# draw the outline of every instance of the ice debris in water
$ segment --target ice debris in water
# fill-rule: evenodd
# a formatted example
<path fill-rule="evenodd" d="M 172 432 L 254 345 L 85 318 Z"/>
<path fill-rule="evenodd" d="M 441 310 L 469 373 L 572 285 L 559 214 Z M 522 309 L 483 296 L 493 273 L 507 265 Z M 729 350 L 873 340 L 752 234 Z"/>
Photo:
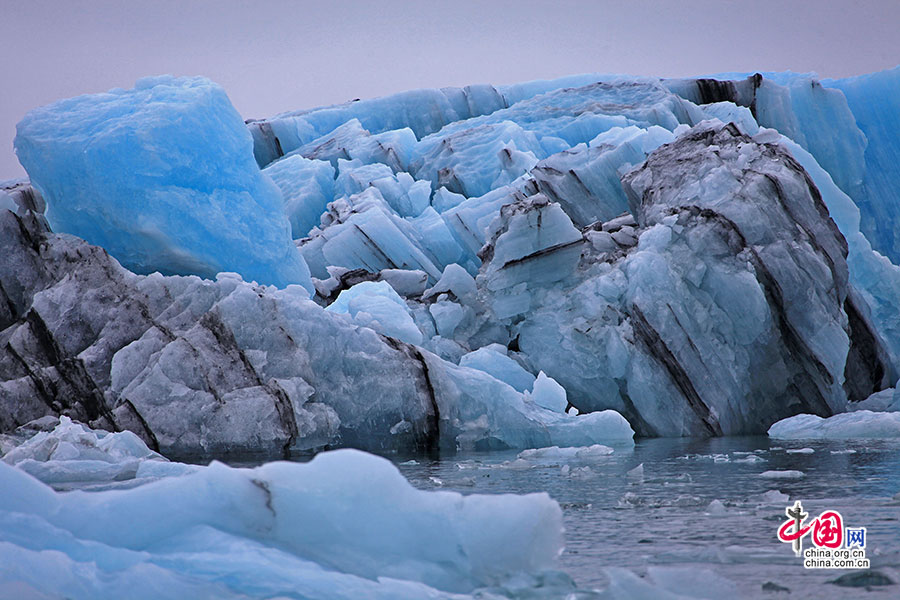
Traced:
<path fill-rule="evenodd" d="M 775 504 L 785 504 L 789 499 L 789 495 L 783 493 L 778 490 L 769 490 L 761 494 L 749 497 L 748 501 L 766 505 Z"/>
<path fill-rule="evenodd" d="M 58 425 L 50 431 L 41 431 L 4 455 L 2 459 L 6 464 L 14 465 L 45 483 L 59 486 L 76 484 L 101 483 L 188 473 L 194 471 L 194 466 L 172 463 L 157 453 L 150 450 L 138 436 L 129 431 L 114 433 L 93 430 L 62 415 Z"/>
<path fill-rule="evenodd" d="M 599 460 L 614 453 L 614 449 L 604 445 L 596 444 L 585 447 L 560 447 L 556 446 L 524 450 L 517 455 L 519 459 L 538 461 L 556 461 L 571 460 L 590 461 Z"/>
<path fill-rule="evenodd" d="M 804 447 L 805 448 L 793 449 L 787 449 L 785 452 L 788 454 L 812 454 L 816 451 L 812 448 Z"/>
<path fill-rule="evenodd" d="M 695 599 L 718 600 L 722 598 L 737 598 L 742 596 L 736 583 L 715 573 L 708 569 L 699 569 L 691 567 L 668 567 L 652 566 L 647 568 L 646 577 L 641 577 L 629 569 L 614 567 L 603 569 L 610 581 L 609 587 L 598 595 L 603 600 L 680 600 Z"/>
<path fill-rule="evenodd" d="M 802 471 L 796 470 L 768 470 L 759 474 L 760 477 L 768 479 L 800 479 L 806 476 Z"/>
<path fill-rule="evenodd" d="M 299 284 L 314 292 L 306 263 L 292 242 L 281 193 L 272 180 L 261 174 L 252 156 L 252 137 L 221 87 L 202 77 L 180 78 L 167 76 L 140 79 L 132 90 L 114 89 L 104 94 L 85 95 L 31 110 L 17 126 L 16 152 L 36 188 L 40 190 L 48 205 L 47 218 L 56 232 L 72 233 L 107 250 L 128 268 L 138 273 L 195 274 L 210 278 L 219 272 L 231 271 L 262 284 Z"/>
<path fill-rule="evenodd" d="M 877 412 L 861 410 L 823 418 L 815 415 L 803 414 L 781 420 L 772 425 L 768 432 L 769 437 L 777 439 L 859 439 L 900 438 L 900 412 Z"/>
<path fill-rule="evenodd" d="M 545 494 L 491 496 L 421 491 L 412 487 L 389 461 L 353 449 L 321 453 L 308 463 L 275 462 L 253 469 L 231 468 L 216 462 L 183 477 L 170 477 L 127 490 L 57 493 L 15 467 L 0 463 L 0 564 L 4 565 L 0 591 L 16 589 L 17 597 L 65 596 L 82 599 L 105 597 L 159 598 L 198 597 L 232 598 L 290 596 L 343 599 L 368 598 L 393 599 L 447 597 L 449 592 L 470 593 L 482 587 L 500 585 L 514 574 L 535 573 L 554 567 L 563 542 L 560 506 Z"/>
<path fill-rule="evenodd" d="M 706 511 L 713 516 L 724 516 L 728 514 L 728 511 L 724 504 L 721 500 L 713 499 L 707 507 Z"/>

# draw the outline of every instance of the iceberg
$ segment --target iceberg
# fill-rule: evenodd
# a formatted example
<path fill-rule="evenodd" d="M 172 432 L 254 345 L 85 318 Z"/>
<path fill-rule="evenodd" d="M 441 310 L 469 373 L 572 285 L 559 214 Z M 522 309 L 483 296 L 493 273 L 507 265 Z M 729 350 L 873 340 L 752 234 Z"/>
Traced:
<path fill-rule="evenodd" d="M 205 80 L 157 78 L 129 90 L 65 101 L 25 118 L 17 144 L 39 194 L 23 183 L 7 190 L 0 222 L 9 257 L 1 270 L 0 428 L 6 431 L 46 414 L 71 416 L 97 427 L 134 430 L 152 450 L 209 456 L 254 450 L 278 456 L 340 445 L 376 450 L 516 448 L 589 445 L 632 436 L 723 435 L 764 432 L 777 420 L 802 412 L 828 417 L 848 410 L 895 383 L 900 363 L 900 274 L 870 226 L 863 197 L 880 189 L 871 177 L 891 143 L 884 120 L 860 107 L 865 88 L 888 94 L 894 74 L 824 83 L 794 74 L 670 80 L 592 74 L 516 85 L 425 90 L 289 113 L 239 126 L 223 92 Z M 267 206 L 245 204 L 228 213 L 247 222 L 241 210 L 280 232 L 278 246 L 308 268 L 309 275 L 265 276 L 236 264 L 187 269 L 136 266 L 114 247 L 140 251 L 129 226 L 96 220 L 117 263 L 95 246 L 51 232 L 64 208 L 77 201 L 104 210 L 115 203 L 66 188 L 83 175 L 110 184 L 110 194 L 126 189 L 113 160 L 77 172 L 57 168 L 28 147 L 30 143 L 59 142 L 58 157 L 68 166 L 89 123 L 68 118 L 72 111 L 90 113 L 99 124 L 153 125 L 140 98 L 163 97 L 154 110 L 193 115 L 206 138 L 231 140 L 211 153 L 187 139 L 189 127 L 122 154 L 190 147 L 179 159 L 193 166 L 190 194 L 219 190 L 208 172 L 212 163 L 232 165 L 244 198 Z M 245 258 L 272 247 L 211 216 L 196 203 L 182 202 L 208 230 L 168 227 Z M 138 179 L 144 190 L 185 189 L 172 158 L 170 176 L 159 170 L 160 151 Z M 68 123 L 58 135 L 38 135 L 54 117 Z M 112 149 L 137 142 L 103 134 Z M 124 107 L 120 117 L 104 112 L 105 102 Z M 41 214 L 40 197 L 48 197 L 48 224 Z M 294 258 L 267 264 L 291 270 Z M 207 94 L 212 106 L 190 104 Z M 213 126 L 210 115 L 231 115 Z"/>
<path fill-rule="evenodd" d="M 270 458 L 337 445 L 384 451 L 472 448 L 522 448 L 553 445 L 632 444 L 633 430 L 619 414 L 571 415 L 545 409 L 489 374 L 454 364 L 393 335 L 417 335 L 405 301 L 383 280 L 337 293 L 333 310 L 324 310 L 297 284 L 280 289 L 245 282 L 236 274 L 220 274 L 215 282 L 194 277 L 132 274 L 102 250 L 74 237 L 53 234 L 31 213 L 22 217 L 4 210 L 0 214 L 0 234 L 7 243 L 7 260 L 0 262 L 4 294 L 0 392 L 0 423 L 5 432 L 46 414 L 63 414 L 101 429 L 133 431 L 153 450 L 168 456 L 219 456 L 249 452 Z M 464 296 L 473 283 L 451 269 L 444 284 Z"/>
<path fill-rule="evenodd" d="M 48 205 L 47 218 L 55 231 L 73 234 L 105 248 L 125 266 L 137 273 L 194 274 L 210 278 L 223 271 L 237 272 L 249 280 L 281 286 L 297 283 L 314 293 L 307 266 L 292 242 L 280 192 L 270 179 L 261 174 L 252 157 L 252 138 L 222 89 L 205 78 L 174 78 L 169 76 L 140 79 L 132 90 L 115 89 L 105 94 L 88 95 L 61 101 L 32 111 L 17 125 L 16 154 Z"/>
<path fill-rule="evenodd" d="M 807 439 L 834 440 L 900 438 L 900 412 L 876 412 L 868 410 L 859 410 L 852 412 L 844 413 L 825 418 L 816 415 L 802 414 L 787 418 L 774 423 L 768 430 L 769 437 L 776 439 L 799 440 Z"/>
<path fill-rule="evenodd" d="M 414 489 L 387 460 L 352 449 L 322 453 L 306 464 L 278 462 L 251 469 L 234 468 L 215 462 L 182 477 L 165 477 L 134 488 L 111 491 L 57 493 L 20 470 L 0 462 L 0 565 L 0 593 L 16 591 L 20 597 L 61 596 L 87 599 L 121 594 L 136 598 L 218 597 L 401 598 L 459 598 L 485 587 L 501 588 L 511 578 L 553 569 L 562 547 L 562 516 L 559 506 L 544 493 L 525 495 L 462 495 L 452 492 L 427 492 Z"/>

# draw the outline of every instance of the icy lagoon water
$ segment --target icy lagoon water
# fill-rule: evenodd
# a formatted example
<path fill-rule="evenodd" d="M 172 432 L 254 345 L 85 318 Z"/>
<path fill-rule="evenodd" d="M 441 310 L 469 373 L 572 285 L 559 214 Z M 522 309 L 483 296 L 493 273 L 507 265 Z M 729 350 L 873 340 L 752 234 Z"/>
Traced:
<path fill-rule="evenodd" d="M 805 570 L 788 545 L 777 540 L 775 531 L 785 519 L 785 507 L 799 499 L 811 518 L 828 509 L 840 512 L 847 527 L 867 527 L 867 555 L 871 561 L 871 570 L 896 574 L 900 569 L 900 496 L 900 443 L 881 441 L 827 441 L 783 442 L 762 436 L 701 439 L 647 439 L 637 441 L 633 450 L 616 449 L 613 454 L 588 461 L 519 461 L 516 452 L 463 454 L 432 459 L 420 457 L 394 458 L 405 477 L 421 489 L 448 489 L 466 493 L 511 493 L 548 492 L 564 509 L 566 548 L 560 564 L 584 590 L 603 589 L 610 583 L 605 567 L 626 567 L 641 575 L 651 566 L 704 569 L 734 582 L 743 598 L 897 598 L 898 586 L 842 587 L 828 583 L 851 570 Z M 802 471 L 802 479 L 777 479 L 761 476 L 765 471 Z M 693 583 L 704 597 L 719 597 L 700 575 Z"/>

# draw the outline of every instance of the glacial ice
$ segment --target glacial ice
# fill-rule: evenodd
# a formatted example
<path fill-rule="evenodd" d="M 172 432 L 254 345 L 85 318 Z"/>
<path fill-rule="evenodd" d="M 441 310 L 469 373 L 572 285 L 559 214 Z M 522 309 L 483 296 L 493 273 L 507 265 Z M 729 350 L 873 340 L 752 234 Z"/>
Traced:
<path fill-rule="evenodd" d="M 422 345 L 422 335 L 411 316 L 405 302 L 387 282 L 362 282 L 340 293 L 336 300 L 325 309 L 330 312 L 350 315 L 357 324 L 409 343 Z"/>
<path fill-rule="evenodd" d="M 332 201 L 334 193 L 334 180 L 335 170 L 328 162 L 312 159 L 306 159 L 298 155 L 293 155 L 273 163 L 264 169 L 263 173 L 271 178 L 281 190 L 284 203 L 284 210 L 291 224 L 292 235 L 295 239 L 305 237 L 311 229 L 319 225 L 321 216 L 326 212 L 328 203 Z"/>
<path fill-rule="evenodd" d="M 372 330 L 374 324 L 407 327 L 406 334 L 415 335 L 398 295 L 385 280 L 349 290 L 334 310 L 324 310 L 298 285 L 279 290 L 246 282 L 236 275 L 220 274 L 216 281 L 161 275 L 139 276 L 125 270 L 101 250 L 73 237 L 49 234 L 38 220 L 0 212 L 0 239 L 11 240 L 6 261 L 0 261 L 0 274 L 12 313 L 3 315 L 5 354 L 1 362 L 0 421 L 6 431 L 48 413 L 47 406 L 97 427 L 133 430 L 153 449 L 166 454 L 217 456 L 237 452 L 254 452 L 269 456 L 336 445 L 385 450 L 480 448 L 522 448 L 551 445 L 632 444 L 633 431 L 621 415 L 601 413 L 576 417 L 544 409 L 508 385 L 483 372 L 453 364 L 421 348 Z M 458 273 L 444 282 L 465 296 Z M 24 357 L 32 369 L 27 372 L 13 356 Z M 364 328 L 353 321 L 366 315 L 372 317 Z M 75 278 L 69 275 L 69 264 L 79 263 Z M 80 329 L 69 328 L 72 318 L 85 325 Z M 336 313 L 345 304 L 353 317 Z M 381 294 L 358 293 L 374 286 Z M 31 240 L 45 249 L 40 256 Z"/>
<path fill-rule="evenodd" d="M 760 478 L 781 480 L 783 479 L 788 480 L 802 479 L 806 476 L 802 471 L 796 470 L 768 470 L 759 474 Z"/>
<path fill-rule="evenodd" d="M 253 164 L 251 136 L 222 89 L 204 78 L 165 77 L 139 79 L 132 90 L 113 89 L 109 92 L 64 100 L 31 111 L 18 125 L 15 143 L 17 156 L 48 203 L 47 217 L 55 231 L 70 233 L 104 247 L 126 267 L 140 273 L 195 274 L 210 278 L 220 271 L 232 271 L 263 284 L 299 284 L 314 292 L 306 265 L 293 244 L 278 188 Z"/>
<path fill-rule="evenodd" d="M 512 358 L 508 356 L 507 348 L 499 344 L 492 344 L 478 349 L 461 357 L 459 365 L 485 372 L 515 388 L 518 392 L 524 392 L 532 389 L 536 378 Z"/>
<path fill-rule="evenodd" d="M 554 568 L 562 543 L 561 510 L 546 494 L 465 496 L 452 492 L 416 491 L 387 460 L 352 449 L 322 453 L 306 464 L 278 462 L 251 469 L 237 469 L 215 462 L 183 477 L 168 477 L 128 490 L 56 493 L 17 468 L 0 462 L 0 595 L 82 598 L 124 596 L 136 598 L 237 597 L 372 598 L 449 598 L 490 586 L 502 586 L 510 578 Z"/>
<path fill-rule="evenodd" d="M 768 430 L 769 437 L 776 439 L 835 439 L 839 440 L 860 439 L 900 438 L 900 412 L 873 412 L 866 409 L 852 412 L 839 414 L 826 418 L 808 414 L 797 415 L 776 422 Z"/>
<path fill-rule="evenodd" d="M 524 450 L 517 455 L 517 458 L 532 461 L 569 461 L 573 460 L 582 461 L 591 461 L 600 460 L 614 453 L 614 449 L 600 444 L 584 447 L 561 447 L 556 446 Z"/>
<path fill-rule="evenodd" d="M 194 471 L 194 466 L 171 462 L 149 449 L 139 437 L 130 431 L 112 433 L 100 430 L 93 430 L 62 415 L 55 429 L 39 432 L 1 457 L 3 462 L 15 466 L 47 484 L 59 486 L 80 485 L 184 474 Z"/>
<path fill-rule="evenodd" d="M 275 291 L 220 274 L 217 282 L 156 276 L 140 279 L 116 268 L 67 282 L 63 257 L 86 251 L 48 234 L 19 207 L 25 229 L 55 248 L 51 268 L 39 267 L 19 224 L 4 222 L 25 276 L 4 270 L 3 335 L 32 367 L 0 361 L 0 387 L 19 400 L 0 420 L 13 427 L 46 412 L 69 414 L 110 428 L 123 423 L 169 451 L 212 453 L 262 448 L 275 453 L 339 444 L 378 449 L 449 447 L 483 448 L 597 444 L 619 425 L 590 432 L 594 411 L 615 410 L 641 435 L 712 435 L 763 432 L 776 420 L 803 411 L 826 416 L 846 410 L 895 382 L 900 364 L 900 270 L 876 250 L 887 246 L 869 224 L 880 183 L 869 181 L 891 147 L 891 123 L 861 107 L 865 89 L 888 95 L 896 73 L 819 83 L 809 76 L 769 75 L 679 80 L 589 75 L 503 87 L 425 90 L 288 114 L 248 124 L 257 161 L 282 191 L 277 211 L 285 217 L 313 280 L 295 281 L 316 294 L 308 300 L 297 288 Z M 101 303 L 100 316 L 89 314 L 72 296 L 97 287 L 135 300 L 122 310 Z M 61 334 L 76 314 L 92 325 L 69 342 Z M 49 382 L 77 400 L 47 406 Z M 89 377 L 67 371 L 58 365 L 77 356 Z M 43 346 L 45 328 L 62 352 Z M 576 418 L 561 413 L 570 404 L 583 414 Z M 108 264 L 88 250 L 93 268 Z M 354 398 L 364 389 L 374 398 Z"/>

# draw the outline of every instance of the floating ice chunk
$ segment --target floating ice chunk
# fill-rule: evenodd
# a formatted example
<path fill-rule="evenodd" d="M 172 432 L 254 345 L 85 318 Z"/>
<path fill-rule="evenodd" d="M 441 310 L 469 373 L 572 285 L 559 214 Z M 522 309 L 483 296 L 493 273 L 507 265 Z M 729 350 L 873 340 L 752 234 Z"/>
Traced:
<path fill-rule="evenodd" d="M 538 375 L 534 383 L 531 393 L 527 395 L 532 401 L 546 409 L 558 412 L 564 413 L 568 404 L 566 397 L 566 391 L 561 385 L 541 371 Z"/>
<path fill-rule="evenodd" d="M 333 199 L 335 170 L 328 162 L 317 160 L 310 160 L 295 154 L 278 161 L 263 169 L 263 173 L 269 176 L 281 190 L 284 201 L 284 209 L 291 224 L 292 235 L 295 239 L 305 237 L 312 228 L 319 225 L 321 216 L 327 209 L 327 204 Z"/>
<path fill-rule="evenodd" d="M 736 459 L 732 462 L 739 463 L 751 463 L 749 464 L 757 463 L 766 462 L 766 459 L 755 454 L 751 454 L 744 457 Z"/>
<path fill-rule="evenodd" d="M 61 416 L 58 425 L 50 431 L 39 432 L 3 456 L 3 462 L 16 466 L 47 484 L 62 484 L 118 481 L 137 478 L 141 465 L 147 462 L 169 465 L 165 458 L 149 449 L 139 437 L 130 431 L 115 433 L 92 430 L 82 424 L 73 422 L 69 417 Z M 152 476 L 146 469 L 141 476 Z"/>
<path fill-rule="evenodd" d="M 205 78 L 161 77 L 140 79 L 132 90 L 113 89 L 109 92 L 63 100 L 29 112 L 18 125 L 15 143 L 18 158 L 48 203 L 47 218 L 55 231 L 74 234 L 106 249 L 126 267 L 139 273 L 194 274 L 209 278 L 222 271 L 235 271 L 246 279 L 281 286 L 297 283 L 314 292 L 306 264 L 293 244 L 279 189 L 269 178 L 262 175 L 252 157 L 252 138 L 222 89 Z"/>
<path fill-rule="evenodd" d="M 483 371 L 508 384 L 518 391 L 523 392 L 531 390 L 535 383 L 535 377 L 527 371 L 517 362 L 508 356 L 506 347 L 498 344 L 491 344 L 461 357 L 459 365 Z"/>
<path fill-rule="evenodd" d="M 768 470 L 760 473 L 760 477 L 768 479 L 800 479 L 806 476 L 802 471 L 794 470 Z"/>
<path fill-rule="evenodd" d="M 554 566 L 562 541 L 561 510 L 546 494 L 489 496 L 415 490 L 388 460 L 352 450 L 322 453 L 308 463 L 272 463 L 253 469 L 234 469 L 217 462 L 186 477 L 164 479 L 133 489 L 106 492 L 58 494 L 14 468 L 0 463 L 0 520 L 4 534 L 0 549 L 4 567 L 0 585 L 9 585 L 10 570 L 30 586 L 77 598 L 106 597 L 126 580 L 136 586 L 129 597 L 161 597 L 153 576 L 173 586 L 162 597 L 220 597 L 222 589 L 235 596 L 360 598 L 417 598 L 446 596 L 438 592 L 470 592 L 479 587 L 499 584 L 514 574 L 536 572 Z M 73 590 L 55 589 L 71 581 L 64 573 L 72 561 L 95 564 L 98 574 Z M 58 578 L 46 576 L 51 565 L 64 569 Z"/>
<path fill-rule="evenodd" d="M 792 454 L 812 454 L 816 451 L 812 448 L 804 447 L 806 448 L 794 449 L 787 449 L 785 453 Z"/>
<path fill-rule="evenodd" d="M 713 516 L 726 516 L 729 512 L 722 501 L 717 499 L 713 499 L 707 507 L 706 511 Z"/>
<path fill-rule="evenodd" d="M 643 482 L 644 478 L 644 467 L 643 462 L 636 467 L 630 470 L 626 473 L 626 477 L 630 480 L 634 482 Z"/>
<path fill-rule="evenodd" d="M 772 425 L 768 432 L 769 437 L 779 439 L 855 439 L 900 438 L 900 412 L 875 412 L 864 410 L 835 415 L 827 418 L 807 414 L 803 414 L 781 420 Z"/>
<path fill-rule="evenodd" d="M 405 302 L 386 281 L 377 282 L 361 282 L 348 289 L 341 292 L 335 301 L 325 309 L 330 312 L 349 314 L 360 325 L 368 327 L 385 335 L 418 345 L 422 343 L 422 335 L 412 318 Z"/>
<path fill-rule="evenodd" d="M 614 450 L 608 446 L 598 444 L 584 447 L 563 447 L 553 446 L 549 447 L 525 450 L 518 454 L 518 459 L 544 461 L 575 460 L 590 461 L 599 460 L 613 454 Z"/>
<path fill-rule="evenodd" d="M 602 591 L 599 597 L 603 600 L 685 600 L 694 599 L 717 600 L 723 598 L 736 598 L 741 596 L 738 586 L 732 581 L 722 577 L 707 569 L 699 569 L 691 567 L 648 567 L 646 577 L 642 578 L 630 570 L 622 568 L 607 568 L 603 570 L 610 581 L 608 587 Z"/>
<path fill-rule="evenodd" d="M 747 500 L 751 502 L 757 502 L 761 504 L 772 505 L 784 504 L 788 502 L 790 497 L 788 494 L 785 494 L 778 490 L 772 489 L 758 495 L 752 496 Z"/>

